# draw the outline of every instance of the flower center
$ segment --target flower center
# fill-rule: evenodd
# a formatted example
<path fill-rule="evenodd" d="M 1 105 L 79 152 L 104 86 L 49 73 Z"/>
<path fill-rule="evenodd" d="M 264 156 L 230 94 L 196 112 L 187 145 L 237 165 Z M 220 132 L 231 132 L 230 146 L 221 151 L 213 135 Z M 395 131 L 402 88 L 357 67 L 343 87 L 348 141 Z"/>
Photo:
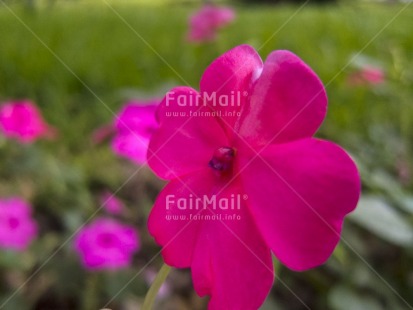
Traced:
<path fill-rule="evenodd" d="M 106 248 L 108 248 L 112 246 L 116 241 L 114 235 L 110 233 L 102 233 L 98 238 L 98 243 L 101 247 Z"/>
<path fill-rule="evenodd" d="M 14 229 L 18 227 L 19 225 L 20 224 L 18 219 L 13 217 L 11 217 L 11 219 L 10 217 L 8 221 L 9 223 L 9 227 L 12 229 Z"/>
<path fill-rule="evenodd" d="M 216 150 L 215 151 L 213 156 L 208 165 L 209 167 L 218 172 L 227 172 L 232 170 L 233 162 L 233 160 L 235 156 L 235 151 L 233 148 L 229 147 L 221 147 Z"/>

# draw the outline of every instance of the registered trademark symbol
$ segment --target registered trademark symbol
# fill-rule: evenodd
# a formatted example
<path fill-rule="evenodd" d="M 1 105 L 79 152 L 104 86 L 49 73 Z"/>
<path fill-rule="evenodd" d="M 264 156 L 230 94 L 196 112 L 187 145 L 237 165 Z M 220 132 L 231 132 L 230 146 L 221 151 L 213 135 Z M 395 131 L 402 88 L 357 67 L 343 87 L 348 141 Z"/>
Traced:
<path fill-rule="evenodd" d="M 247 200 L 248 199 L 248 195 L 246 194 L 243 195 L 243 200 Z"/>
<path fill-rule="evenodd" d="M 243 96 L 246 97 L 248 96 L 248 92 L 247 91 L 243 91 Z"/>

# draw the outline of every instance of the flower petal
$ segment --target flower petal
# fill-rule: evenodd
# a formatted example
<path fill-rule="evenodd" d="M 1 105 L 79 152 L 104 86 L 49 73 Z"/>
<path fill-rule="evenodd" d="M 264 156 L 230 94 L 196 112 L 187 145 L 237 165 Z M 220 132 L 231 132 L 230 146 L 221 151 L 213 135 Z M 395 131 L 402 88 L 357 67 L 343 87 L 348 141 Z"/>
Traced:
<path fill-rule="evenodd" d="M 217 210 L 209 215 L 220 214 L 221 220 L 212 220 L 205 223 L 199 233 L 191 266 L 194 285 L 195 289 L 200 296 L 211 295 L 208 310 L 233 309 L 257 309 L 262 305 L 272 286 L 274 277 L 270 250 L 265 243 L 256 226 L 244 200 L 240 199 L 240 209 L 234 210 Z M 235 197 L 242 197 L 240 185 L 234 184 L 216 196 L 218 201 L 229 201 Z"/>
<path fill-rule="evenodd" d="M 200 84 L 201 95 L 214 110 L 222 112 L 221 117 L 226 125 L 228 136 L 232 135 L 233 127 L 238 118 L 238 114 L 248 99 L 249 91 L 255 75 L 262 67 L 262 61 L 260 57 L 252 47 L 247 45 L 240 45 L 227 52 L 213 61 L 203 74 Z"/>
<path fill-rule="evenodd" d="M 279 260 L 293 270 L 305 270 L 324 263 L 332 253 L 339 240 L 344 216 L 355 208 L 360 194 L 360 180 L 356 166 L 347 154 L 339 147 L 331 142 L 313 139 L 304 139 L 299 141 L 278 145 L 273 145 L 264 150 L 261 157 L 253 159 L 249 165 L 245 164 L 251 159 L 243 158 L 242 179 L 249 196 L 251 211 L 267 243 Z"/>
<path fill-rule="evenodd" d="M 157 123 L 155 117 L 155 111 L 157 110 L 158 104 L 161 100 L 154 99 L 154 100 L 149 102 L 149 103 L 137 101 L 132 100 L 125 104 L 117 117 L 116 117 L 114 125 L 118 131 L 123 133 L 133 131 L 145 136 L 150 136 L 152 132 L 157 128 Z"/>
<path fill-rule="evenodd" d="M 212 157 L 215 150 L 220 147 L 228 145 L 225 134 L 216 117 L 213 116 L 209 107 L 205 106 L 199 96 L 198 92 L 188 87 L 178 87 L 169 92 L 160 105 L 157 111 L 157 116 L 160 123 L 160 128 L 153 133 L 149 146 L 148 153 L 148 164 L 157 175 L 161 178 L 170 179 L 207 167 L 208 163 Z"/>
<path fill-rule="evenodd" d="M 146 162 L 147 151 L 149 142 L 150 139 L 135 132 L 126 132 L 124 133 L 118 133 L 112 141 L 111 143 L 111 147 L 114 153 L 120 156 L 125 157 L 140 165 L 145 164 Z"/>
<path fill-rule="evenodd" d="M 203 213 L 203 211 L 188 208 L 184 209 L 184 204 L 190 200 L 190 197 L 197 198 L 194 194 L 199 195 L 207 194 L 214 185 L 214 181 L 211 175 L 206 173 L 197 172 L 170 181 L 161 192 L 156 200 L 149 217 L 148 222 L 148 230 L 158 244 L 163 247 L 162 254 L 165 262 L 172 266 L 180 268 L 186 268 L 190 267 L 192 260 L 192 256 L 199 233 L 202 222 L 198 221 L 191 221 L 194 215 Z"/>
<path fill-rule="evenodd" d="M 15 138 L 23 143 L 31 143 L 40 138 L 54 138 L 58 132 L 54 128 L 48 125 L 43 119 L 40 111 L 35 104 L 30 101 L 15 101 L 13 102 L 7 102 L 0 107 L 0 128 L 7 137 Z"/>
<path fill-rule="evenodd" d="M 244 109 L 238 125 L 240 135 L 256 145 L 280 143 L 312 136 L 317 130 L 325 117 L 327 106 L 327 97 L 322 83 L 314 72 L 299 58 L 291 52 L 280 50 L 270 54 L 264 64 L 263 70 L 254 87 L 249 105 Z"/>
<path fill-rule="evenodd" d="M 185 176 L 180 180 L 172 180 L 161 192 L 150 215 L 148 225 L 150 233 L 154 236 L 157 243 L 163 246 L 162 253 L 164 259 L 167 264 L 180 268 L 191 267 L 195 290 L 200 296 L 211 295 L 209 309 L 256 309 L 262 304 L 272 285 L 273 279 L 273 269 L 270 251 L 256 227 L 241 195 L 241 189 L 239 181 L 232 183 L 225 189 L 226 183 L 221 180 L 209 169 Z M 223 201 L 228 202 L 228 208 L 215 206 L 209 203 L 201 203 L 196 207 L 196 199 L 210 198 L 216 196 L 217 206 Z M 188 203 L 185 209 L 183 203 Z M 192 208 L 188 209 L 192 201 Z"/>

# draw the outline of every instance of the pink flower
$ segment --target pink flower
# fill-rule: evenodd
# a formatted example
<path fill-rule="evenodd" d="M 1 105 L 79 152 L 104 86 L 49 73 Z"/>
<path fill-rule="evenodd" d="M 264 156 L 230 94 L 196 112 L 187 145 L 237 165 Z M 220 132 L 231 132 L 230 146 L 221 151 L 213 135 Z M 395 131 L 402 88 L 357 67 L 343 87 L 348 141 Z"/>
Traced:
<path fill-rule="evenodd" d="M 6 137 L 14 138 L 23 143 L 30 143 L 39 138 L 53 138 L 56 134 L 55 130 L 46 123 L 44 121 L 38 108 L 30 101 L 15 101 L 13 102 L 5 102 L 0 108 L 0 121 L 1 129 Z"/>
<path fill-rule="evenodd" d="M 229 24 L 234 20 L 235 16 L 235 12 L 231 8 L 225 7 L 218 7 L 211 5 L 204 5 L 200 10 L 196 12 L 191 16 L 189 20 L 189 24 L 190 30 L 188 36 L 188 40 L 194 42 L 211 41 L 215 40 L 217 30 Z"/>
<path fill-rule="evenodd" d="M 159 103 L 158 99 L 148 103 L 144 103 L 136 101 L 130 101 L 125 105 L 119 114 L 115 122 L 116 134 L 112 142 L 112 150 L 117 154 L 125 157 L 133 161 L 138 164 L 142 164 L 146 163 L 147 148 L 152 134 L 157 128 L 158 124 L 155 117 L 155 111 Z"/>
<path fill-rule="evenodd" d="M 22 251 L 26 249 L 37 235 L 37 225 L 31 215 L 31 208 L 29 204 L 19 197 L 10 197 L 12 198 L 0 199 L 0 248 Z"/>
<path fill-rule="evenodd" d="M 377 85 L 381 84 L 385 82 L 385 75 L 384 70 L 378 67 L 369 66 L 365 66 L 354 72 L 348 76 L 348 83 L 355 86 L 362 85 Z"/>
<path fill-rule="evenodd" d="M 103 207 L 108 213 L 113 214 L 120 214 L 122 213 L 124 209 L 124 205 L 121 200 L 120 200 L 112 193 L 108 191 L 105 192 L 100 195 L 100 202 Z"/>
<path fill-rule="evenodd" d="M 115 270 L 127 267 L 131 265 L 133 254 L 140 249 L 140 244 L 137 232 L 132 226 L 124 225 L 112 219 L 104 218 L 99 218 L 83 228 L 78 234 L 75 240 L 75 249 L 81 257 L 83 265 L 90 270 Z"/>
<path fill-rule="evenodd" d="M 114 129 L 112 124 L 107 124 L 97 128 L 92 132 L 91 136 L 91 140 L 94 145 L 99 144 L 105 141 L 111 137 L 114 133 L 115 129 Z"/>
<path fill-rule="evenodd" d="M 191 268 L 194 286 L 199 296 L 210 295 L 209 309 L 257 309 L 262 304 L 273 283 L 272 251 L 281 262 L 293 270 L 306 270 L 324 263 L 329 257 L 339 241 L 344 217 L 356 207 L 360 192 L 360 180 L 356 166 L 343 149 L 331 142 L 312 138 L 326 116 L 327 98 L 322 83 L 313 71 L 300 59 L 290 51 L 275 51 L 270 54 L 264 64 L 251 46 L 241 45 L 229 51 L 214 61 L 205 71 L 200 82 L 200 93 L 190 87 L 178 87 L 169 92 L 157 110 L 161 127 L 153 134 L 148 151 L 148 164 L 158 176 L 169 181 L 156 200 L 148 221 L 149 232 L 162 247 L 162 255 L 167 264 L 180 268 Z"/>

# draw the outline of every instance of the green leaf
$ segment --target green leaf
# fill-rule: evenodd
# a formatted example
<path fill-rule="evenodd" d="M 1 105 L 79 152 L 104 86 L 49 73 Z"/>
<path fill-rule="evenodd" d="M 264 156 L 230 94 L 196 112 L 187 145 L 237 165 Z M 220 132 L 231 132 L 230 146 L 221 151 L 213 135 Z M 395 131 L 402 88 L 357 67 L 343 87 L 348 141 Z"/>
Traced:
<path fill-rule="evenodd" d="M 338 310 L 346 310 L 350 309 L 353 310 L 382 310 L 383 308 L 378 301 L 371 297 L 372 296 L 358 294 L 350 289 L 346 287 L 342 286 L 337 286 L 331 290 L 328 299 L 329 304 L 331 309 Z"/>
<path fill-rule="evenodd" d="M 260 308 L 260 310 L 280 310 L 284 309 L 272 296 L 268 296 L 268 297 L 264 303 Z"/>
<path fill-rule="evenodd" d="M 404 210 L 412 214 L 413 214 L 413 196 L 407 195 L 403 195 L 400 199 L 399 204 L 400 202 L 400 205 L 403 209 Z"/>
<path fill-rule="evenodd" d="M 384 200 L 378 196 L 365 196 L 361 198 L 357 208 L 348 218 L 380 237 L 392 243 L 400 246 L 411 247 L 413 244 L 413 229 L 411 224 L 394 208 Z"/>

